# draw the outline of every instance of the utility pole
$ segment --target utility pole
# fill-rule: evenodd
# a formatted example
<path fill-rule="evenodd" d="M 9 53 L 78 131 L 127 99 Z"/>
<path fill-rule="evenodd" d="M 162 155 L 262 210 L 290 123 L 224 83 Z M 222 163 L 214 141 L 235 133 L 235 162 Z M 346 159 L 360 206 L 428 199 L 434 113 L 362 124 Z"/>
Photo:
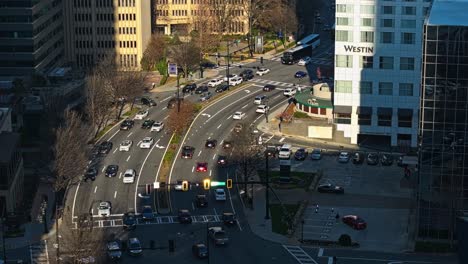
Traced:
<path fill-rule="evenodd" d="M 226 55 L 227 63 L 227 69 L 226 74 L 227 80 L 228 90 L 231 88 L 229 88 L 230 86 L 229 70 L 230 66 L 229 55 L 230 57 L 229 49 L 230 43 L 229 41 L 225 42 L 227 43 L 227 57 Z"/>
<path fill-rule="evenodd" d="M 249 22 L 248 20 L 249 26 L 248 39 L 249 51 L 249 55 L 251 59 L 253 57 L 252 42 L 252 26 L 253 20 L 252 22 L 253 2 L 255 0 L 250 0 L 249 13 Z"/>
<path fill-rule="evenodd" d="M 265 188 L 266 186 L 265 195 L 265 218 L 266 220 L 270 219 L 269 206 L 269 174 L 268 169 L 269 171 L 269 166 L 268 162 L 269 160 L 268 155 L 265 151 L 266 171 L 266 179 Z"/>
<path fill-rule="evenodd" d="M 177 73 L 177 111 L 179 114 L 180 110 L 180 75 L 178 71 Z"/>

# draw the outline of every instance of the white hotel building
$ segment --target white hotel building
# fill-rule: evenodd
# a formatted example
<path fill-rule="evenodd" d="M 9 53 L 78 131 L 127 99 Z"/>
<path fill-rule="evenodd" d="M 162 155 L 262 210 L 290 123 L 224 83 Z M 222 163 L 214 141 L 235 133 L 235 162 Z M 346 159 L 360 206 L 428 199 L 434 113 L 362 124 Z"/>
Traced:
<path fill-rule="evenodd" d="M 371 135 L 387 142 L 393 146 L 407 146 L 416 147 L 417 143 L 421 77 L 421 70 L 423 22 L 430 5 L 430 0 L 336 0 L 335 63 L 334 118 L 338 132 L 342 131 L 345 137 L 350 139 L 351 143 L 356 144 L 364 141 Z"/>

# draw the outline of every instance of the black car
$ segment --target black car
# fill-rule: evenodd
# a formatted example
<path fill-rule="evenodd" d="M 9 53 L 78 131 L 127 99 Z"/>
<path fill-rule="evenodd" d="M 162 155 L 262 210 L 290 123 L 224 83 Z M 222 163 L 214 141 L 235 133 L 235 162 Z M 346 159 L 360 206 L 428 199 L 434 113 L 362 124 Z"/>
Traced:
<path fill-rule="evenodd" d="M 84 181 L 86 182 L 88 180 L 94 181 L 95 180 L 98 173 L 96 169 L 97 168 L 91 167 L 90 169 L 89 167 L 84 176 Z"/>
<path fill-rule="evenodd" d="M 122 248 L 121 241 L 117 239 L 113 239 L 113 240 L 108 242 L 107 245 L 107 254 L 108 258 L 112 261 L 115 261 L 121 259 L 122 255 Z"/>
<path fill-rule="evenodd" d="M 117 174 L 119 167 L 118 165 L 108 165 L 105 171 L 105 176 L 108 177 L 115 177 Z"/>
<path fill-rule="evenodd" d="M 209 257 L 208 256 L 208 249 L 206 245 L 202 243 L 199 243 L 192 246 L 192 252 L 194 256 L 201 259 Z"/>
<path fill-rule="evenodd" d="M 238 75 L 244 80 L 244 81 L 252 79 L 254 76 L 254 74 L 252 70 L 248 69 L 247 69 L 243 71 Z"/>
<path fill-rule="evenodd" d="M 151 206 L 147 206 L 149 205 L 145 206 L 144 206 L 142 210 L 142 219 L 148 221 L 150 221 L 154 219 L 154 214 L 152 209 Z"/>
<path fill-rule="evenodd" d="M 269 157 L 276 157 L 277 150 L 276 146 L 267 146 L 265 152 Z"/>
<path fill-rule="evenodd" d="M 205 147 L 208 148 L 212 148 L 212 149 L 216 147 L 217 142 L 218 141 L 213 139 L 210 139 L 206 140 L 206 142 Z"/>
<path fill-rule="evenodd" d="M 263 91 L 271 91 L 275 89 L 277 87 L 274 85 L 268 84 L 263 87 Z"/>
<path fill-rule="evenodd" d="M 157 105 L 155 101 L 154 100 L 150 98 L 142 97 L 141 99 L 140 97 L 140 102 L 142 105 L 151 106 L 155 106 Z"/>
<path fill-rule="evenodd" d="M 188 223 L 188 224 L 192 223 L 192 219 L 189 211 L 185 209 L 181 209 L 180 211 L 179 209 L 178 217 L 179 223 Z"/>
<path fill-rule="evenodd" d="M 344 188 L 342 187 L 331 184 L 322 184 L 317 187 L 317 191 L 321 193 L 332 193 L 343 194 L 344 192 Z"/>
<path fill-rule="evenodd" d="M 99 146 L 99 153 L 102 154 L 108 154 L 111 150 L 113 146 L 113 143 L 109 141 L 106 141 L 102 142 Z"/>
<path fill-rule="evenodd" d="M 190 159 L 193 157 L 194 149 L 196 148 L 189 146 L 183 146 L 181 156 L 183 158 Z"/>
<path fill-rule="evenodd" d="M 183 93 L 189 93 L 195 91 L 195 90 L 197 87 L 196 83 L 192 83 L 185 85 L 183 89 L 182 90 Z"/>
<path fill-rule="evenodd" d="M 296 160 L 305 160 L 308 154 L 308 151 L 307 150 L 303 148 L 300 148 L 295 152 L 294 157 Z"/>
<path fill-rule="evenodd" d="M 393 156 L 389 154 L 382 154 L 380 160 L 381 164 L 384 166 L 389 166 L 393 164 Z"/>
<path fill-rule="evenodd" d="M 134 212 L 128 212 L 124 214 L 123 219 L 123 228 L 128 230 L 132 230 L 136 228 L 136 217 Z"/>
<path fill-rule="evenodd" d="M 214 63 L 207 61 L 200 64 L 200 66 L 204 68 L 210 69 L 214 69 L 218 68 L 218 65 Z"/>
<path fill-rule="evenodd" d="M 224 140 L 223 143 L 222 147 L 225 149 L 231 148 L 232 146 L 232 142 L 227 140 Z"/>
<path fill-rule="evenodd" d="M 226 165 L 227 161 L 227 157 L 223 155 L 219 155 L 218 158 L 217 164 L 218 163 L 220 165 Z"/>
<path fill-rule="evenodd" d="M 222 216 L 222 220 L 224 224 L 228 225 L 232 225 L 236 224 L 236 219 L 235 214 L 234 214 L 230 212 L 224 212 Z"/>
<path fill-rule="evenodd" d="M 123 121 L 120 126 L 120 130 L 127 130 L 131 129 L 134 125 L 135 122 L 132 120 L 127 119 Z"/>
<path fill-rule="evenodd" d="M 200 86 L 195 89 L 195 93 L 197 94 L 201 94 L 208 91 L 209 90 L 208 86 L 204 85 Z"/>
<path fill-rule="evenodd" d="M 148 119 L 146 120 L 142 123 L 141 128 L 146 129 L 150 129 L 155 122 L 156 121 Z"/>
<path fill-rule="evenodd" d="M 201 208 L 202 207 L 206 207 L 208 206 L 208 202 L 206 196 L 207 195 L 197 195 L 195 199 L 195 203 L 197 207 Z"/>
<path fill-rule="evenodd" d="M 364 153 L 358 152 L 357 152 L 353 154 L 352 160 L 353 164 L 362 164 L 364 160 Z"/>
<path fill-rule="evenodd" d="M 379 157 L 377 153 L 369 153 L 367 157 L 366 162 L 369 165 L 378 165 L 379 161 Z"/>
<path fill-rule="evenodd" d="M 230 87 L 226 84 L 222 84 L 220 85 L 216 88 L 215 92 L 220 93 L 228 90 L 229 88 Z"/>
<path fill-rule="evenodd" d="M 177 106 L 177 98 L 171 98 L 168 102 L 167 108 L 169 109 L 173 108 Z M 184 99 L 183 97 L 179 97 L 179 101 L 183 101 Z"/>

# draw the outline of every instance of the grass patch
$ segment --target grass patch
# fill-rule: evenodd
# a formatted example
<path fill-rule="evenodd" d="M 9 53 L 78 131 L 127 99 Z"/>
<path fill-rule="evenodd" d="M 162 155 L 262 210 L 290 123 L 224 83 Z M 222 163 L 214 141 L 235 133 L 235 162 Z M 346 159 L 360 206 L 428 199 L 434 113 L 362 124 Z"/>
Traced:
<path fill-rule="evenodd" d="M 170 163 L 173 159 L 175 155 L 175 150 L 171 149 L 173 148 L 171 147 L 167 150 L 166 154 L 163 159 L 165 161 L 163 162 L 167 162 Z"/>
<path fill-rule="evenodd" d="M 194 112 L 197 113 L 203 108 L 203 104 L 199 103 L 195 103 L 193 107 L 194 107 Z"/>
<path fill-rule="evenodd" d="M 421 252 L 442 253 L 446 253 L 453 252 L 457 251 L 456 247 L 452 247 L 449 243 L 434 242 L 426 241 L 416 241 L 415 246 L 415 251 L 417 252 Z"/>
<path fill-rule="evenodd" d="M 174 134 L 174 135 L 170 143 L 171 144 L 179 144 L 181 139 L 181 135 L 179 134 Z"/>
<path fill-rule="evenodd" d="M 134 108 L 126 112 L 121 116 L 126 117 L 128 117 L 133 115 L 137 113 L 139 110 L 137 107 L 134 107 Z"/>
<path fill-rule="evenodd" d="M 108 125 L 102 130 L 98 133 L 95 139 L 98 140 L 100 138 L 112 128 L 115 124 L 113 121 L 112 123 Z"/>
<path fill-rule="evenodd" d="M 272 231 L 279 234 L 286 235 L 288 234 L 288 229 L 290 229 L 290 224 L 300 205 L 296 204 L 284 204 L 284 207 L 279 204 L 272 204 L 271 203 L 270 208 L 272 223 Z"/>
<path fill-rule="evenodd" d="M 293 115 L 294 117 L 295 118 L 309 118 L 309 116 L 305 113 L 297 111 L 296 112 L 295 111 Z"/>
<path fill-rule="evenodd" d="M 292 179 L 291 183 L 279 183 L 280 177 L 280 171 L 269 171 L 269 179 L 272 184 L 272 187 L 278 189 L 291 189 L 302 188 L 306 191 L 308 191 L 311 184 L 316 175 L 315 173 L 307 172 L 290 171 L 290 175 Z M 265 179 L 265 171 L 259 169 L 258 174 L 263 182 Z"/>

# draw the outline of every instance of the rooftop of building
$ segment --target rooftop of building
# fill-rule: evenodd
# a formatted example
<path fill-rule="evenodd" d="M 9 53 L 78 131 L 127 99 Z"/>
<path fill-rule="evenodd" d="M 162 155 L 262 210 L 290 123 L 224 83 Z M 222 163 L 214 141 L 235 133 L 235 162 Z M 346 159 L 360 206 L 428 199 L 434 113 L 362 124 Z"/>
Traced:
<path fill-rule="evenodd" d="M 0 146 L 2 146 L 2 150 L 0 152 L 0 163 L 6 163 L 10 162 L 11 157 L 16 148 L 18 143 L 20 139 L 20 135 L 16 133 L 3 132 L 1 133 L 0 134 Z"/>
<path fill-rule="evenodd" d="M 434 0 L 427 22 L 428 25 L 454 26 L 468 26 L 467 12 L 468 8 L 468 0 Z"/>

